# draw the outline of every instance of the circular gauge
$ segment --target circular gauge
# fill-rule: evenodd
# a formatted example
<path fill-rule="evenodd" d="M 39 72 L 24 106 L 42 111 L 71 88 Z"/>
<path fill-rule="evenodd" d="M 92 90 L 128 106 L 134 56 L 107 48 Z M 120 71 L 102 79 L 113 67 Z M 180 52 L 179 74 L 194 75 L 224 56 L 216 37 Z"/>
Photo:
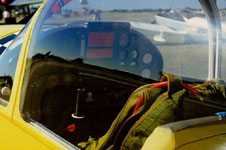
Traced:
<path fill-rule="evenodd" d="M 151 63 L 152 59 L 152 55 L 150 53 L 146 53 L 143 58 L 143 62 L 146 64 L 147 64 Z"/>
<path fill-rule="evenodd" d="M 122 33 L 119 38 L 119 43 L 121 47 L 125 47 L 128 43 L 129 42 L 129 38 L 127 34 L 126 33 Z"/>
<path fill-rule="evenodd" d="M 138 56 L 138 51 L 137 50 L 133 50 L 130 52 L 130 56 L 132 59 L 136 59 Z"/>
<path fill-rule="evenodd" d="M 125 66 L 125 64 L 126 63 L 122 62 L 118 65 L 123 66 Z"/>
<path fill-rule="evenodd" d="M 127 57 L 127 52 L 126 51 L 122 51 L 119 53 L 119 57 L 121 60 L 125 60 Z"/>
<path fill-rule="evenodd" d="M 130 65 L 132 67 L 136 66 L 138 64 L 135 62 L 131 62 Z"/>
<path fill-rule="evenodd" d="M 151 75 L 151 71 L 148 69 L 146 69 L 142 71 L 141 76 L 145 78 L 149 78 Z"/>

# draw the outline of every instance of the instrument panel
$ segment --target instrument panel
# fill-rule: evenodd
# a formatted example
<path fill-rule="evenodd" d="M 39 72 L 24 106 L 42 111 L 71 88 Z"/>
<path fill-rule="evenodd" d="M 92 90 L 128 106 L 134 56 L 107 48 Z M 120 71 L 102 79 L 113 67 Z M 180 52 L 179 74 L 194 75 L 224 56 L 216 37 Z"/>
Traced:
<path fill-rule="evenodd" d="M 80 58 L 84 64 L 89 64 L 98 66 L 110 69 L 123 71 L 138 75 L 144 77 L 144 78 L 159 79 L 161 76 L 163 65 L 162 57 L 158 50 L 152 43 L 148 38 L 141 33 L 135 30 L 131 29 L 129 22 L 82 22 L 84 23 L 73 25 L 68 25 L 64 27 L 56 33 L 56 31 L 47 30 L 50 36 L 44 36 L 48 39 L 45 38 L 38 44 L 39 48 L 36 49 L 51 49 L 51 54 L 73 60 Z M 52 44 L 52 47 L 48 46 Z"/>
<path fill-rule="evenodd" d="M 122 22 L 98 23 L 98 28 L 93 28 L 95 22 L 90 23 L 91 28 L 87 34 L 88 38 L 87 44 L 85 46 L 85 59 L 89 59 L 90 62 L 94 62 L 97 61 L 107 65 L 108 64 L 114 68 L 126 71 L 137 74 L 145 78 L 152 78 L 159 79 L 161 73 L 162 67 L 163 61 L 162 63 L 162 58 L 158 50 L 151 42 L 151 41 L 138 31 L 132 30 L 130 28 L 130 24 L 128 23 Z M 158 72 L 159 74 L 155 73 Z"/>

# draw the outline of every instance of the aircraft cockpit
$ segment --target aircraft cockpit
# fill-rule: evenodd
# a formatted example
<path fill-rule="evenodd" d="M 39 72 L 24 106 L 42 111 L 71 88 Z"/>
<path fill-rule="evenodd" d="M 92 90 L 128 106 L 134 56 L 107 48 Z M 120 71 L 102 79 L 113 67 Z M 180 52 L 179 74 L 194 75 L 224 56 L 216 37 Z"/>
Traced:
<path fill-rule="evenodd" d="M 27 40 L 26 45 L 22 45 L 22 40 L 18 42 L 18 51 L 22 47 L 24 55 L 20 54 L 20 58 L 24 57 L 23 61 L 24 65 L 20 64 L 24 70 L 22 74 L 20 99 L 19 108 L 20 115 L 25 122 L 46 135 L 64 142 L 74 149 L 111 149 L 115 150 L 122 149 L 141 149 L 147 139 L 157 127 L 173 127 L 168 123 L 175 123 L 201 117 L 210 117 L 215 121 L 217 113 L 226 111 L 224 78 L 226 80 L 225 70 L 220 70 L 225 62 L 221 49 L 225 49 L 224 22 L 213 18 L 219 17 L 218 9 L 214 3 L 210 4 L 204 0 L 194 1 L 187 6 L 187 0 L 183 0 L 176 6 L 168 7 L 172 9 L 193 7 L 189 11 L 199 15 L 181 19 L 184 21 L 174 19 L 160 14 L 170 11 L 167 7 L 162 7 L 163 4 L 170 5 L 167 1 L 160 0 L 159 5 L 154 6 L 148 0 L 145 4 L 131 0 L 100 1 L 70 0 L 50 0 L 45 2 L 38 11 L 38 15 L 34 16 L 35 21 L 29 23 L 22 32 L 22 38 Z M 210 7 L 216 9 L 215 16 L 210 16 Z M 13 72 L 10 77 L 9 91 L 13 85 Z M 8 48 L 0 57 L 4 57 L 12 49 Z M 151 113 L 152 115 L 147 122 L 143 122 Z M 224 80 L 212 80 L 220 77 Z M 220 28 L 222 24 L 222 30 L 211 30 Z M 8 93 L 7 102 L 11 99 Z M 5 62 L 11 62 L 11 57 Z M 205 124 L 209 118 L 204 119 Z M 25 31 L 31 31 L 25 35 Z M 144 127 L 151 125 L 149 129 Z"/>
<path fill-rule="evenodd" d="M 34 46 L 34 50 L 32 53 L 32 57 L 28 60 L 31 66 L 27 88 L 28 90 L 25 95 L 25 99 L 36 99 L 36 101 L 25 101 L 23 112 L 32 112 L 28 115 L 33 119 L 39 122 L 60 135 L 65 136 L 72 142 L 78 142 L 85 141 L 88 137 L 87 135 L 95 137 L 103 135 L 113 120 L 106 121 L 105 117 L 114 118 L 118 113 L 126 101 L 132 91 L 148 82 L 160 79 L 162 72 L 163 62 L 162 57 L 158 50 L 148 38 L 138 31 L 132 30 L 130 24 L 126 22 L 76 22 L 76 23 L 54 29 L 41 28 L 38 41 Z M 75 123 L 74 121 L 78 122 L 76 125 L 77 130 L 75 138 L 70 138 L 66 136 L 72 135 L 63 130 L 67 125 Z M 98 126 L 92 126 L 92 124 L 98 124 Z M 57 120 L 62 123 L 56 124 Z M 61 109 L 64 111 L 57 112 Z M 83 117 L 78 119 L 75 117 Z M 56 119 L 55 115 L 59 116 Z"/>

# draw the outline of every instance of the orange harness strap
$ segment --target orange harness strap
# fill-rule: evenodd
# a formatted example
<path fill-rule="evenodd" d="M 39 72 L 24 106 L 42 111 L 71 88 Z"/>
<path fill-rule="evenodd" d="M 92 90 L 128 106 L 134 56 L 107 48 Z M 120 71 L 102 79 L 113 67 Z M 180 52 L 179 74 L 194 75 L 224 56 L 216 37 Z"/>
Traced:
<path fill-rule="evenodd" d="M 194 88 L 187 84 L 183 83 L 182 82 L 182 87 L 192 92 L 195 96 L 199 96 L 199 97 L 201 96 L 200 93 L 197 92 Z M 169 86 L 168 85 L 168 81 L 165 81 L 158 83 L 150 87 L 149 89 L 160 88 Z M 143 103 L 143 97 L 142 95 L 136 104 L 134 108 L 133 113 L 134 114 L 137 110 Z"/>

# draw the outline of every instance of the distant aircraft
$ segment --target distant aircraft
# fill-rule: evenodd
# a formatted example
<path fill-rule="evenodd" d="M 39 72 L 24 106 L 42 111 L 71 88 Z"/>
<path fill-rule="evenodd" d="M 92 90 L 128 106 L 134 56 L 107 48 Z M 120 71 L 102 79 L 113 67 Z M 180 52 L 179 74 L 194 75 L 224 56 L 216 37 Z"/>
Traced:
<path fill-rule="evenodd" d="M 80 0 L 80 4 L 85 5 L 89 4 L 88 3 L 88 1 L 86 0 Z"/>
<path fill-rule="evenodd" d="M 184 9 L 186 10 L 171 10 L 168 12 L 166 12 L 155 15 L 155 23 L 153 24 L 135 22 L 131 22 L 132 27 L 133 27 L 146 30 L 155 31 L 159 32 L 160 33 L 153 37 L 154 41 L 161 42 L 166 42 L 166 40 L 164 36 L 164 33 L 169 33 L 181 35 L 184 35 L 185 41 L 193 40 L 194 41 L 208 41 L 208 27 L 207 18 L 206 20 L 204 14 L 200 13 L 197 13 L 190 10 Z M 226 40 L 226 23 L 222 23 L 222 38 Z"/>

